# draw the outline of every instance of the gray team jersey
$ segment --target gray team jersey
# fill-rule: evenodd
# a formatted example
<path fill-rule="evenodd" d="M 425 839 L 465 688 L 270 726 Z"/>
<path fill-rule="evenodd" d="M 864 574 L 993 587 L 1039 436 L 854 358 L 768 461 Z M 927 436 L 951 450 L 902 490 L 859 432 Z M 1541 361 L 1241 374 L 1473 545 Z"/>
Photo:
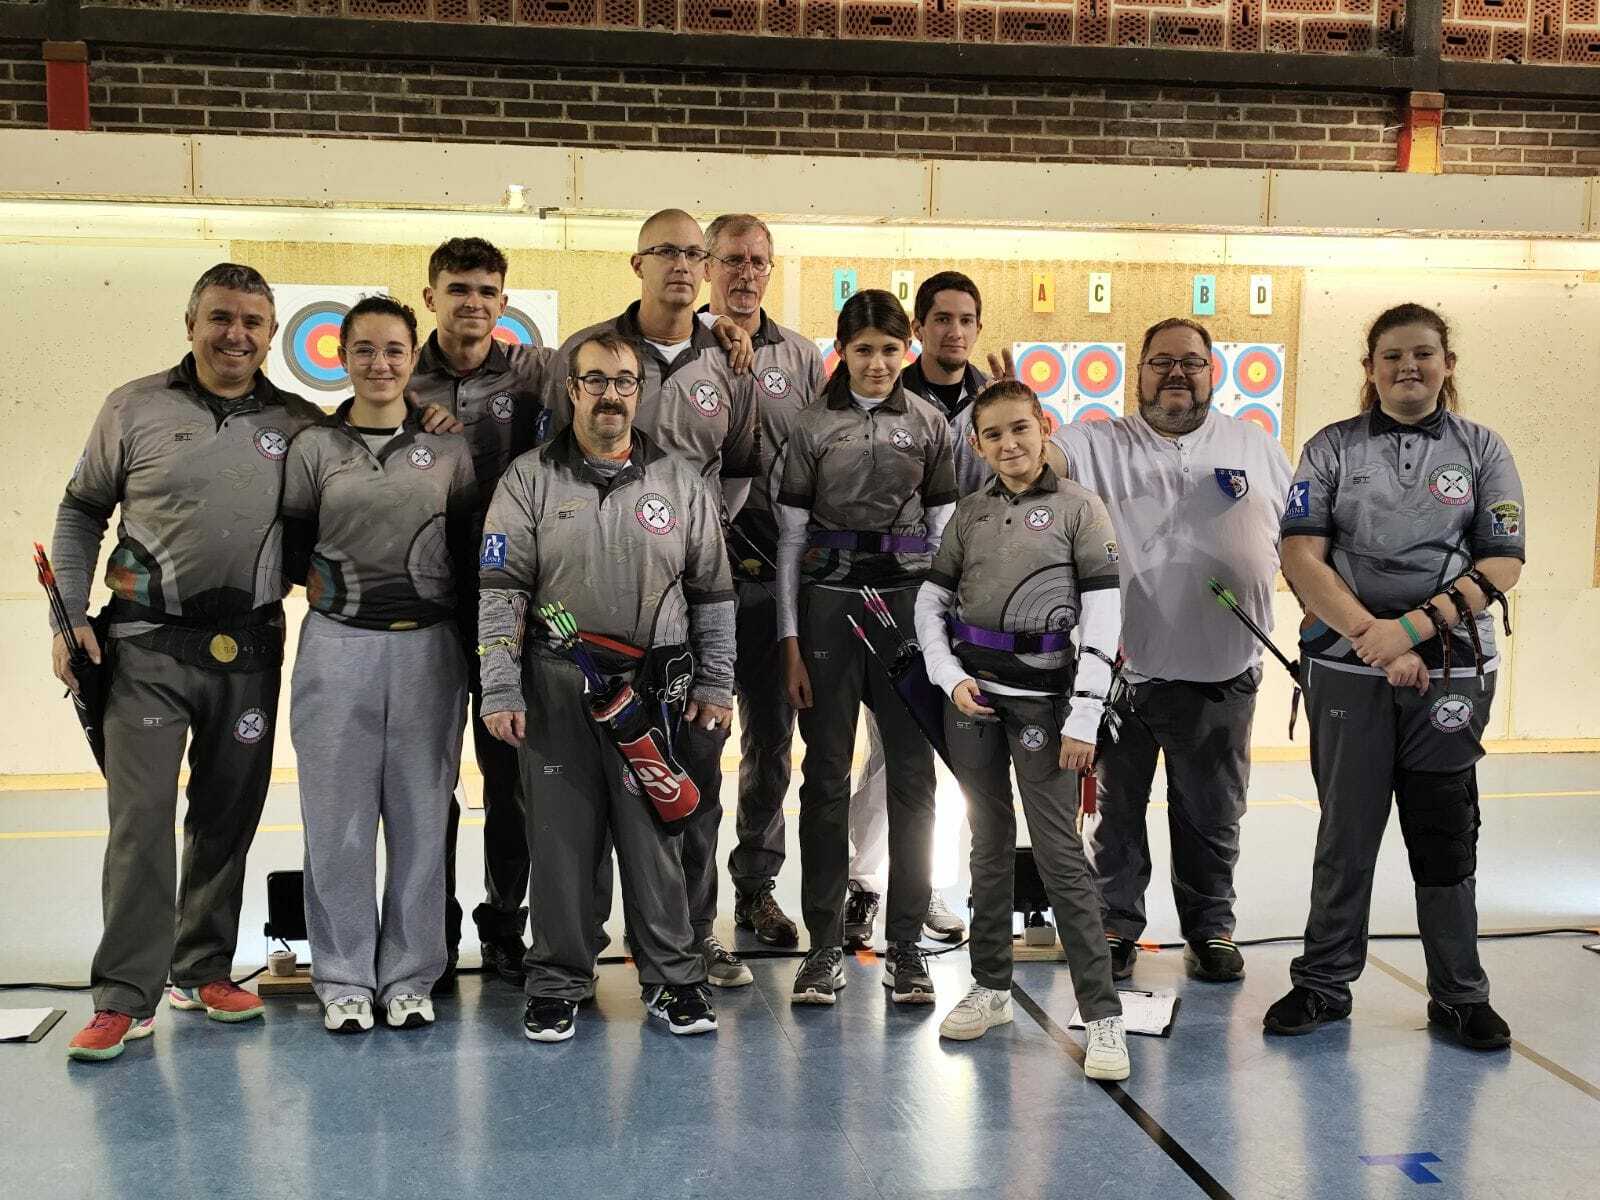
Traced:
<path fill-rule="evenodd" d="M 707 478 L 749 478 L 757 472 L 758 425 L 753 377 L 734 374 L 716 337 L 697 320 L 693 322 L 691 342 L 670 364 L 643 337 L 636 320 L 640 305 L 636 300 L 622 315 L 583 330 L 567 339 L 547 369 L 546 402 L 552 413 L 551 430 L 571 424 L 572 409 L 566 386 L 570 354 L 587 336 L 605 329 L 631 340 L 639 357 L 643 377 L 633 426 L 661 448 L 682 457 Z"/>
<path fill-rule="evenodd" d="M 277 390 L 259 371 L 251 395 L 240 402 L 210 397 L 197 383 L 191 354 L 172 370 L 134 381 L 112 392 L 100 412 L 68 485 L 62 505 L 87 515 L 100 528 L 121 505 L 117 540 L 104 579 L 113 596 L 114 614 L 133 628 L 148 627 L 143 622 L 204 623 L 238 617 L 281 599 L 289 589 L 282 568 L 282 531 L 278 517 L 285 462 L 292 440 L 303 429 L 324 419 L 322 412 L 299 396 Z M 79 595 L 71 582 L 77 619 L 88 595 Z"/>
<path fill-rule="evenodd" d="M 959 501 L 945 532 L 927 580 L 955 593 L 954 620 L 986 630 L 1014 634 L 1070 633 L 1079 620 L 1081 594 L 1119 586 L 1118 552 L 1115 533 L 1104 503 L 1093 493 L 1070 481 L 1061 481 L 1047 466 L 1039 479 L 1023 493 L 1013 495 L 998 478 Z M 977 645 L 952 628 L 951 647 L 972 676 L 1021 687 L 1062 691 L 1074 656 L 1071 645 L 1047 652 L 1018 654 Z"/>
<path fill-rule="evenodd" d="M 463 425 L 479 490 L 480 517 L 492 497 L 494 485 L 512 461 L 544 439 L 546 420 L 543 399 L 550 386 L 551 365 L 557 353 L 549 348 L 518 345 L 508 346 L 495 339 L 483 364 L 467 375 L 456 375 L 440 349 L 436 332 L 426 342 L 407 390 L 407 403 L 419 409 L 433 404 L 449 410 Z"/>
<path fill-rule="evenodd" d="M 347 400 L 328 424 L 304 430 L 291 445 L 286 471 L 282 510 L 286 521 L 315 523 L 315 539 L 305 583 L 309 607 L 329 617 L 360 628 L 392 630 L 415 629 L 449 619 L 455 612 L 459 584 L 470 570 L 476 498 L 471 450 L 462 435 L 423 433 L 418 414 L 412 413 L 399 433 L 375 453 L 347 419 L 352 402 Z"/>
<path fill-rule="evenodd" d="M 523 709 L 517 658 L 525 611 L 559 601 L 571 610 L 583 630 L 645 649 L 693 641 L 697 657 L 693 695 L 720 705 L 730 705 L 733 684 L 732 585 L 720 523 L 720 501 L 712 486 L 677 456 L 667 454 L 635 429 L 628 465 L 608 480 L 588 465 L 569 427 L 543 446 L 517 459 L 500 481 L 487 514 L 479 557 L 479 636 L 485 712 Z M 693 609 L 704 611 L 707 605 L 726 615 L 727 629 L 711 642 L 695 635 Z"/>
<path fill-rule="evenodd" d="M 808 537 L 834 531 L 926 537 L 926 511 L 957 500 L 949 426 L 941 411 L 897 384 L 892 394 L 868 412 L 847 393 L 815 403 L 794 416 L 785 452 L 779 503 L 809 511 Z M 897 587 L 919 582 L 933 561 L 929 551 L 886 551 L 810 546 L 801 561 L 803 579 L 831 585 Z"/>
<path fill-rule="evenodd" d="M 812 340 L 771 320 L 763 311 L 753 342 L 755 350 L 754 376 L 758 418 L 757 470 L 749 498 L 733 522 L 736 530 L 730 548 L 742 576 L 772 582 L 777 553 L 777 530 L 774 507 L 781 482 L 779 456 L 787 440 L 794 415 L 819 397 L 826 381 L 820 353 Z"/>
<path fill-rule="evenodd" d="M 1266 632 L 1273 627 L 1272 600 L 1278 566 L 1277 533 L 1291 467 L 1280 444 L 1259 426 L 1212 412 L 1198 429 L 1177 439 L 1160 436 L 1138 413 L 1109 421 L 1072 423 L 1061 427 L 1051 436 L 1066 458 L 1070 477 L 1102 497 L 1108 507 L 1120 547 L 1124 651 L 1131 677 L 1213 682 L 1232 678 L 1259 661 L 1263 650 L 1239 621 L 1215 603 L 1206 583 L 1213 575 L 1231 588 L 1248 614 Z"/>
<path fill-rule="evenodd" d="M 991 382 L 988 376 L 969 362 L 965 368 L 960 396 L 952 413 L 948 414 L 952 429 L 952 450 L 958 489 L 963 497 L 978 490 L 993 475 L 988 466 L 972 447 L 968 439 L 973 427 L 973 410 L 971 401 Z M 902 373 L 903 385 L 939 408 L 943 408 L 928 388 L 919 359 Z"/>
<path fill-rule="evenodd" d="M 1379 409 L 1324 427 L 1305 445 L 1282 519 L 1282 536 L 1311 535 L 1330 539 L 1329 561 L 1366 608 L 1379 618 L 1394 618 L 1442 592 L 1479 559 L 1489 557 L 1525 558 L 1525 514 L 1522 484 L 1508 448 L 1497 432 L 1441 408 L 1415 426 L 1402 426 Z M 1383 673 L 1362 665 L 1346 639 L 1319 623 L 1302 633 L 1307 652 L 1321 659 L 1341 662 L 1366 673 Z M 1486 661 L 1495 656 L 1494 622 L 1486 610 L 1475 620 Z M 1468 635 L 1458 628 L 1452 646 L 1453 665 L 1473 663 Z M 1431 639 L 1418 649 L 1430 668 L 1442 666 L 1439 642 Z"/>

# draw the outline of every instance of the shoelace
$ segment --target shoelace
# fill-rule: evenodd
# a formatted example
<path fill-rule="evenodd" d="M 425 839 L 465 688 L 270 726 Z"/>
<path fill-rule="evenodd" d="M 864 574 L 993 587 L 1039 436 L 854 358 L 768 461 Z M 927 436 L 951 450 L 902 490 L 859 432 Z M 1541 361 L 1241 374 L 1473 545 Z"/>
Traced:
<path fill-rule="evenodd" d="M 398 1004 L 403 1012 L 420 1010 L 425 998 L 415 994 L 403 994 L 393 998 L 390 1002 L 391 1006 Z"/>
<path fill-rule="evenodd" d="M 975 984 L 969 990 L 957 1007 L 966 1007 L 978 1009 L 980 1012 L 994 1006 L 991 998 L 997 994 L 993 989 L 988 989 Z"/>
<path fill-rule="evenodd" d="M 1110 1019 L 1091 1023 L 1089 1027 L 1089 1033 L 1091 1049 L 1097 1049 L 1116 1050 L 1117 1044 Z"/>
<path fill-rule="evenodd" d="M 827 968 L 830 972 L 842 962 L 843 956 L 842 950 L 837 947 L 829 947 L 824 949 L 812 951 L 807 956 L 805 967 L 820 966 Z"/>
<path fill-rule="evenodd" d="M 706 938 L 703 943 L 713 959 L 722 963 L 735 963 L 739 961 L 736 955 L 729 950 L 713 935 Z"/>
<path fill-rule="evenodd" d="M 894 948 L 891 952 L 891 957 L 895 967 L 895 972 L 898 977 L 902 971 L 907 971 L 912 974 L 926 974 L 925 958 L 922 952 L 914 946 L 901 946 Z"/>
<path fill-rule="evenodd" d="M 941 895 L 935 892 L 930 895 L 928 914 L 934 916 L 951 917 L 955 916 Z"/>
<path fill-rule="evenodd" d="M 89 1025 L 89 1029 L 96 1030 L 104 1029 L 113 1025 L 117 1018 L 124 1015 L 107 1010 L 96 1012 Z"/>

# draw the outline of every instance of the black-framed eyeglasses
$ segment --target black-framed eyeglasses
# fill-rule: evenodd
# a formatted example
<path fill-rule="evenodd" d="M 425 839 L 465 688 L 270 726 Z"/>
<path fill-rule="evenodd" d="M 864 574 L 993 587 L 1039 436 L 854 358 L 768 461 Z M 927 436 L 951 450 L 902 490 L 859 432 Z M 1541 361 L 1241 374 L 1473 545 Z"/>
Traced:
<path fill-rule="evenodd" d="M 735 256 L 716 259 L 723 265 L 735 274 L 743 274 L 746 269 L 750 270 L 756 277 L 761 278 L 768 276 L 772 273 L 774 265 L 772 261 L 764 258 L 743 256 Z"/>
<path fill-rule="evenodd" d="M 701 265 L 712 257 L 703 247 L 682 247 L 670 244 L 660 244 L 637 251 L 642 256 L 654 256 L 670 262 L 682 257 L 689 265 Z"/>
<path fill-rule="evenodd" d="M 613 388 L 617 396 L 625 398 L 635 395 L 640 385 L 640 380 L 637 376 L 625 373 L 613 377 L 597 371 L 573 377 L 585 393 L 593 397 L 605 396 L 608 387 Z"/>
<path fill-rule="evenodd" d="M 1142 365 L 1155 370 L 1164 375 L 1170 373 L 1174 365 L 1178 365 L 1186 375 L 1197 376 L 1210 371 L 1212 367 L 1212 360 L 1196 355 L 1190 355 L 1179 358 L 1168 355 L 1161 355 L 1144 360 Z"/>

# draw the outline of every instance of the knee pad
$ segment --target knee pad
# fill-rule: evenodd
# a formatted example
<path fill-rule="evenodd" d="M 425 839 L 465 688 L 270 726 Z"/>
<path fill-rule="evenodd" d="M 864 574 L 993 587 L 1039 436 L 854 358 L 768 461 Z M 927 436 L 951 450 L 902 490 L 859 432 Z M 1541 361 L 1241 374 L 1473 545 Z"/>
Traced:
<path fill-rule="evenodd" d="M 1456 772 L 1396 771 L 1396 791 L 1400 820 L 1415 883 L 1420 886 L 1451 887 L 1474 875 L 1476 867 L 1476 840 L 1480 822 L 1475 767 Z"/>

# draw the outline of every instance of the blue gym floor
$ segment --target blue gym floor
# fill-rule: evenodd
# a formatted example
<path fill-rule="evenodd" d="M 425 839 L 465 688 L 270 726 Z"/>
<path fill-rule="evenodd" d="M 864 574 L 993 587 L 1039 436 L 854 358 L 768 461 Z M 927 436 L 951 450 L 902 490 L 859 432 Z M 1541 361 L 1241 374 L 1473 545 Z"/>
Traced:
<path fill-rule="evenodd" d="M 234 1027 L 163 1008 L 154 1035 L 111 1064 L 68 1064 L 64 1045 L 91 1010 L 87 993 L 1 992 L 0 1004 L 67 1008 L 67 1016 L 41 1043 L 1 1045 L 0 1156 L 6 1197 L 113 1197 L 679 1197 L 1405 1197 L 1584 1198 L 1600 1196 L 1600 955 L 1583 950 L 1593 934 L 1483 942 L 1495 1002 L 1518 1040 L 1511 1053 L 1473 1054 L 1427 1031 L 1421 946 L 1414 940 L 1375 941 L 1350 1021 L 1299 1039 L 1265 1039 L 1259 1018 L 1286 987 L 1293 942 L 1245 949 L 1249 976 L 1239 985 L 1191 983 L 1177 951 L 1142 954 L 1132 987 L 1175 987 L 1183 998 L 1170 1039 L 1130 1038 L 1134 1076 L 1120 1089 L 1087 1082 L 1074 1058 L 1073 993 L 1063 964 L 1019 963 L 1016 1021 L 968 1044 L 940 1042 L 936 1025 L 971 982 L 964 949 L 933 960 L 938 1005 L 904 1010 L 888 1003 L 876 962 L 850 960 L 848 986 L 835 1010 L 790 1008 L 791 961 L 754 960 L 755 986 L 717 993 L 719 1032 L 679 1039 L 645 1018 L 631 967 L 602 967 L 598 1004 L 581 1009 L 577 1037 L 554 1047 L 522 1038 L 519 994 L 497 980 L 466 973 L 429 1030 L 330 1038 L 310 998 L 268 1000 L 267 1020 Z M 1479 893 L 1483 929 L 1600 924 L 1600 756 L 1493 757 L 1483 763 Z M 82 980 L 97 935 L 104 796 L 97 792 L 0 793 L 1 975 L 6 979 Z M 1300 933 L 1317 812 L 1304 765 L 1257 765 L 1239 875 L 1239 939 Z M 264 873 L 301 861 L 295 789 L 275 787 L 254 848 L 239 957 L 241 975 L 263 961 Z M 1373 932 L 1415 931 L 1404 849 L 1391 822 L 1374 897 Z M 1163 808 L 1154 810 L 1150 941 L 1175 941 Z M 481 813 L 461 837 L 464 904 L 476 903 Z M 779 902 L 797 911 L 798 855 L 780 877 Z M 945 889 L 952 908 L 964 905 L 964 883 Z M 729 896 L 720 933 L 733 941 Z"/>

